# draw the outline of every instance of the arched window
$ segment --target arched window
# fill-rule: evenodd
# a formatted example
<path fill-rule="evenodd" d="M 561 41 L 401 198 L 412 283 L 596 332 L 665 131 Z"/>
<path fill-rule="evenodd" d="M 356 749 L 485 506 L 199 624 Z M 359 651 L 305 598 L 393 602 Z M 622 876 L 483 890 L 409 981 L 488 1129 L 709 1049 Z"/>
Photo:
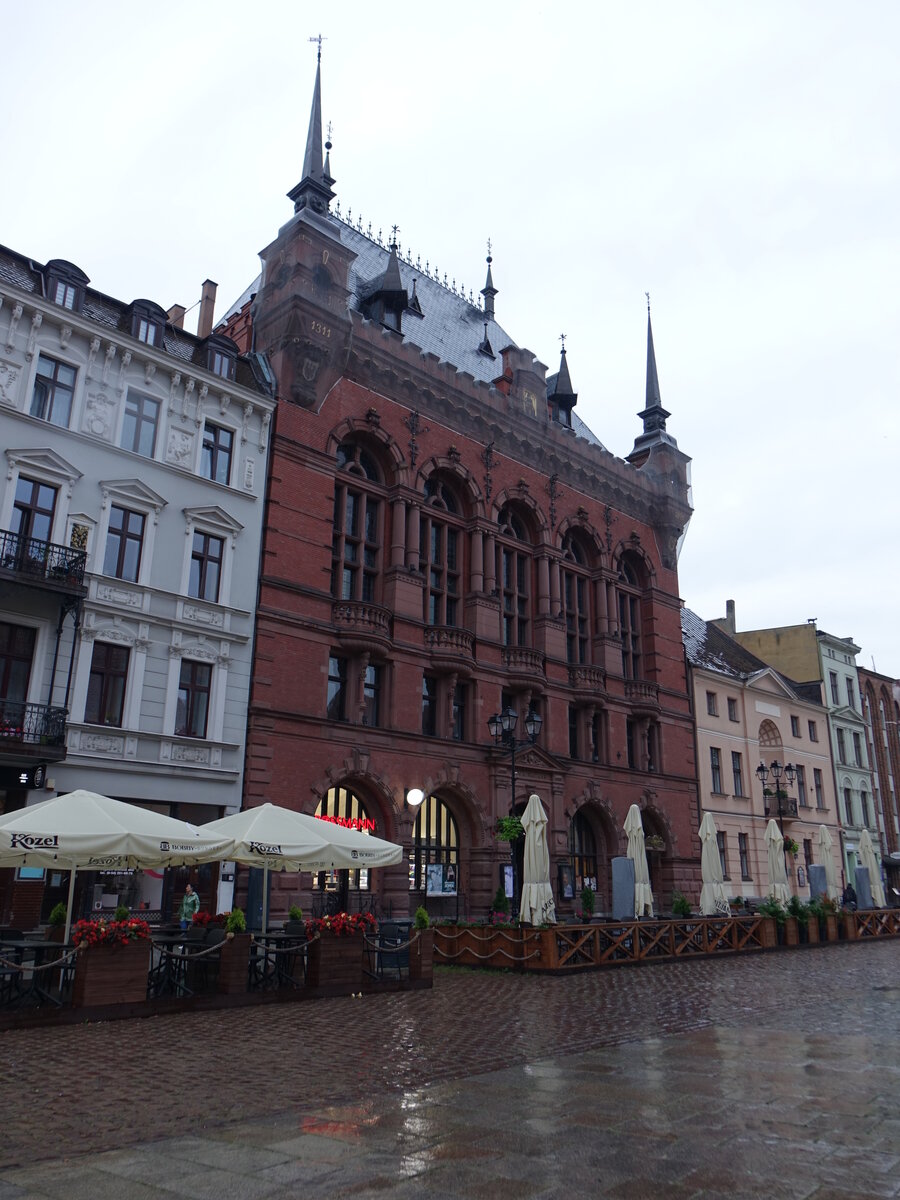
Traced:
<path fill-rule="evenodd" d="M 584 886 L 590 886 L 596 891 L 598 873 L 595 836 L 587 818 L 582 812 L 577 812 L 570 822 L 569 837 L 570 854 L 572 859 L 576 899 Z"/>
<path fill-rule="evenodd" d="M 420 559 L 419 568 L 426 581 L 424 592 L 424 619 L 427 624 L 454 626 L 459 623 L 464 533 L 459 524 L 462 506 L 451 485 L 439 477 L 432 476 L 425 483 L 425 505 L 420 523 Z"/>
<path fill-rule="evenodd" d="M 345 442 L 338 447 L 337 456 L 338 476 L 335 483 L 331 591 L 334 598 L 370 602 L 375 600 L 377 582 L 381 567 L 382 527 L 382 502 L 372 486 L 382 484 L 382 476 L 375 458 L 359 444 Z"/>
<path fill-rule="evenodd" d="M 362 801 L 352 790 L 344 787 L 331 787 L 317 808 L 315 816 L 367 834 L 375 830 L 375 821 L 370 818 Z M 338 891 L 341 887 L 341 871 L 329 870 L 314 874 L 314 887 L 326 891 Z M 345 871 L 349 890 L 367 891 L 370 885 L 368 867 Z"/>
<path fill-rule="evenodd" d="M 646 572 L 640 557 L 627 551 L 622 557 L 619 564 L 617 594 L 618 615 L 622 652 L 623 674 L 626 679 L 640 679 L 644 677 L 644 650 L 642 636 L 642 592 L 646 583 Z"/>
<path fill-rule="evenodd" d="M 591 588 L 588 570 L 588 554 L 582 541 L 574 531 L 569 531 L 563 539 L 562 606 L 566 627 L 567 662 L 574 664 L 590 663 L 590 602 Z"/>
<path fill-rule="evenodd" d="M 502 607 L 502 639 L 505 646 L 526 646 L 530 644 L 531 630 L 532 563 L 531 544 L 525 525 L 520 516 L 508 506 L 501 510 L 498 522 L 499 530 L 497 541 L 497 575 L 499 582 Z"/>
<path fill-rule="evenodd" d="M 453 889 L 448 888 L 448 894 L 455 893 L 458 884 L 459 844 L 457 823 L 449 807 L 437 796 L 429 795 L 421 804 L 413 826 L 413 844 L 409 859 L 409 886 L 411 891 L 425 890 L 427 880 L 427 864 L 443 864 L 443 879 L 453 879 L 454 885 Z"/>

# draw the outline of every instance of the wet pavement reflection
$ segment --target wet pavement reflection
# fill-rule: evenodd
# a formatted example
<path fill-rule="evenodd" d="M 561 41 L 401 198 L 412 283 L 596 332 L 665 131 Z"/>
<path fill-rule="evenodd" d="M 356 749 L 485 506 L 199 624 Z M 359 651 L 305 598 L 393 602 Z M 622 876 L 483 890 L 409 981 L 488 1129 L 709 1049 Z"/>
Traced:
<path fill-rule="evenodd" d="M 900 1197 L 900 940 L 866 945 L 825 947 L 721 961 L 624 968 L 566 979 L 442 970 L 432 991 L 0 1035 L 0 1094 L 4 1101 L 0 1200 L 16 1198 L 307 1197 L 504 1197 L 805 1198 Z"/>

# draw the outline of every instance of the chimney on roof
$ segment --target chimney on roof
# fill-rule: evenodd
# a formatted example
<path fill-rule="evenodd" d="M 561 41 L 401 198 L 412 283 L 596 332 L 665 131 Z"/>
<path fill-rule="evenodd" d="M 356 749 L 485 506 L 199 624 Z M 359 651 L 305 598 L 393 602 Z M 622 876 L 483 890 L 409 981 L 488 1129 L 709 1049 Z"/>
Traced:
<path fill-rule="evenodd" d="M 183 329 L 186 310 L 183 305 L 173 304 L 167 312 L 167 319 L 172 326 L 179 329 Z"/>
<path fill-rule="evenodd" d="M 736 622 L 735 601 L 732 599 L 726 601 L 726 615 L 724 624 L 729 634 L 733 636 L 736 632 Z"/>
<path fill-rule="evenodd" d="M 207 337 L 212 332 L 217 283 L 207 279 L 202 286 L 197 334 L 201 338 Z"/>

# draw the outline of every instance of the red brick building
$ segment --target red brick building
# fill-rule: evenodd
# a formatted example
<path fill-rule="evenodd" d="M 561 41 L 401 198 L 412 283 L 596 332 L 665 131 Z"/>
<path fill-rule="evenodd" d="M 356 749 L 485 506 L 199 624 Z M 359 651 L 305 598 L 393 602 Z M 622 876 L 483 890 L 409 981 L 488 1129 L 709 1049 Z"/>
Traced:
<path fill-rule="evenodd" d="M 315 890 L 337 889 L 336 902 L 354 908 L 376 897 L 380 911 L 406 914 L 422 902 L 431 863 L 431 914 L 485 914 L 510 856 L 495 834 L 496 821 L 537 791 L 548 812 L 553 881 L 562 916 L 572 911 L 584 879 L 594 882 L 600 911 L 610 906 L 610 859 L 625 852 L 624 818 L 631 803 L 641 805 L 646 833 L 659 835 L 651 866 L 658 901 L 667 906 L 674 888 L 698 891 L 697 799 L 692 727 L 679 617 L 677 547 L 690 516 L 688 460 L 667 432 L 648 323 L 647 399 L 634 449 L 625 461 L 608 452 L 578 417 L 565 351 L 553 375 L 497 323 L 490 256 L 482 299 L 475 302 L 340 217 L 322 144 L 318 74 L 302 179 L 290 194 L 296 212 L 262 254 L 262 275 L 225 320 L 230 337 L 267 355 L 278 382 L 248 735 L 245 806 L 269 801 L 358 822 L 409 848 L 409 863 L 367 879 L 364 872 L 336 878 L 283 876 L 273 881 L 271 912 L 316 901 Z M 492 742 L 488 719 L 509 709 L 516 714 L 515 797 L 511 793 L 513 754 Z M 533 745 L 524 730 L 530 713 L 542 722 Z M 418 809 L 405 800 L 415 787 L 427 797 Z"/>
<path fill-rule="evenodd" d="M 887 877 L 888 904 L 897 903 L 900 890 L 900 803 L 897 792 L 900 781 L 900 681 L 859 666 L 858 678 L 867 730 L 869 757 L 873 775 L 876 817 L 881 833 L 881 858 Z"/>

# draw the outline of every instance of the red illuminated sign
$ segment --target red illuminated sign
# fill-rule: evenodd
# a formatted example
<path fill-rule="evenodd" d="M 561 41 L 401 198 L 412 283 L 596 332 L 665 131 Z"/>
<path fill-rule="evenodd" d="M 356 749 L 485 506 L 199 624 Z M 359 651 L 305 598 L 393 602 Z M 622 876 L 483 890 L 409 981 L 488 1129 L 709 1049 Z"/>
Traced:
<path fill-rule="evenodd" d="M 343 827 L 368 833 L 374 831 L 375 827 L 375 820 L 367 818 L 350 818 L 321 815 L 317 818 Z"/>

